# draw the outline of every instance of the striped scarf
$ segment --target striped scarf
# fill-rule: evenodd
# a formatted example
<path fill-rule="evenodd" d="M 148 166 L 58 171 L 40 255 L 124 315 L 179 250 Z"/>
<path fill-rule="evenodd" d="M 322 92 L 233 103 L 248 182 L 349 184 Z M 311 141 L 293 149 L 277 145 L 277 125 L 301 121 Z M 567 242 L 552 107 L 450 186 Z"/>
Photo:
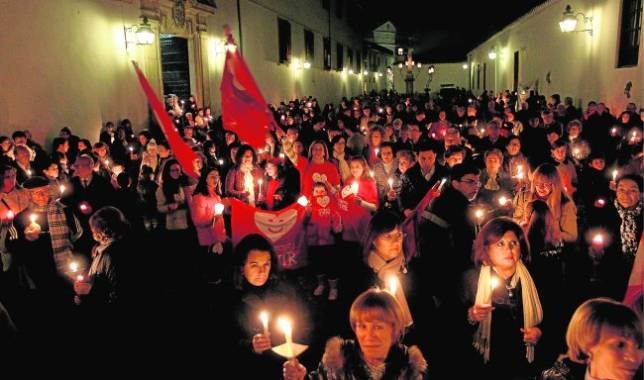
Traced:
<path fill-rule="evenodd" d="M 640 237 L 637 234 L 637 218 L 639 218 L 642 212 L 643 204 L 640 200 L 635 207 L 627 209 L 621 206 L 616 198 L 614 203 L 621 220 L 620 229 L 622 248 L 622 252 L 626 255 L 632 258 L 635 257 Z"/>
<path fill-rule="evenodd" d="M 72 236 L 64 211 L 65 206 L 58 202 L 51 202 L 43 207 L 31 204 L 33 211 L 46 214 L 52 247 L 53 256 L 59 273 L 64 274 L 69 274 L 69 263 L 73 260 L 72 245 L 72 241 L 78 239 L 82 233 L 82 228 L 78 220 L 74 217 L 76 233 Z"/>
<path fill-rule="evenodd" d="M 523 316 L 524 322 L 524 328 L 533 327 L 541 323 L 543 317 L 543 313 L 537 290 L 529 273 L 522 261 L 518 261 L 515 273 L 511 280 L 511 286 L 515 287 L 520 280 L 522 295 Z M 483 356 L 486 363 L 490 360 L 490 345 L 492 313 L 489 313 L 486 319 L 480 322 L 478 328 L 473 337 L 473 345 Z M 480 271 L 475 302 L 476 305 L 489 304 L 492 296 L 491 275 L 491 266 L 482 265 Z M 532 363 L 534 359 L 534 345 L 526 343 L 526 357 L 528 362 Z"/>

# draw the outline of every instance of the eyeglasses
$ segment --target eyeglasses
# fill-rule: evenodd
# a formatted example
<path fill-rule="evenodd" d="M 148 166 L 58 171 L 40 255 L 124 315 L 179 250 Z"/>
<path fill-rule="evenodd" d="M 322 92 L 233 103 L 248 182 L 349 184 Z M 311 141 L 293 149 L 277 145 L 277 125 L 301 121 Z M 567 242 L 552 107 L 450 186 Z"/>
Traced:
<path fill-rule="evenodd" d="M 471 186 L 477 186 L 481 185 L 481 184 L 480 180 L 466 179 L 465 180 L 461 180 L 458 182 L 461 182 Z"/>

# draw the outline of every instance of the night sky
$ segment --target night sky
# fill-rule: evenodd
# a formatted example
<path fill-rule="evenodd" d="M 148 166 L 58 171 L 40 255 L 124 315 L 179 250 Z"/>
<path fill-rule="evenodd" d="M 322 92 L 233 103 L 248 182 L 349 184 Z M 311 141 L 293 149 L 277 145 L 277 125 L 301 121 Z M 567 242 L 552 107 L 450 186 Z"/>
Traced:
<path fill-rule="evenodd" d="M 496 0 L 478 1 L 446 0 L 442 1 L 430 0 L 410 0 L 395 4 L 406 4 L 406 6 L 392 6 L 392 0 L 351 0 L 349 4 L 351 15 L 350 19 L 354 28 L 367 36 L 371 30 L 388 20 L 393 22 L 403 40 L 410 35 L 414 40 L 414 58 L 421 61 L 445 62 L 465 60 L 467 52 L 536 6 L 543 4 L 546 0 Z"/>

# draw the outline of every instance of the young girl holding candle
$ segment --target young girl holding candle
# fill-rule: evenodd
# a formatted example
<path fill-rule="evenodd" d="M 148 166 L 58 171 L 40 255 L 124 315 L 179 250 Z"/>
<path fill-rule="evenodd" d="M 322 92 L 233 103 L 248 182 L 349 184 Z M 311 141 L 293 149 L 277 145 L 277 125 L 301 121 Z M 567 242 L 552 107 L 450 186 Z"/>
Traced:
<path fill-rule="evenodd" d="M 314 296 L 320 296 L 325 292 L 327 277 L 329 286 L 328 299 L 332 301 L 338 298 L 338 268 L 341 264 L 338 259 L 338 248 L 335 235 L 342 231 L 342 221 L 334 199 L 330 197 L 325 184 L 319 182 L 314 184 L 312 198 L 307 209 L 306 228 L 307 243 L 309 248 L 309 256 L 313 263 L 317 278 L 317 286 L 313 292 Z"/>
<path fill-rule="evenodd" d="M 378 207 L 378 198 L 375 181 L 369 174 L 369 168 L 364 157 L 358 156 L 350 159 L 349 163 L 351 174 L 344 187 L 337 196 L 340 212 L 343 216 L 343 239 L 348 242 L 361 242 L 365 236 L 372 213 L 376 211 Z"/>

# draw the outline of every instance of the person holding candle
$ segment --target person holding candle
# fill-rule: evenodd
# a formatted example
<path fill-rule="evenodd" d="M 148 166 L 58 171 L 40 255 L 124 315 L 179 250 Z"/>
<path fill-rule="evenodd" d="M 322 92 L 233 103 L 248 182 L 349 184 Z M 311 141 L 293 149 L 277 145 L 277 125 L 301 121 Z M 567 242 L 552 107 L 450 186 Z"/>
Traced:
<path fill-rule="evenodd" d="M 319 182 L 314 185 L 311 202 L 308 206 L 305 221 L 308 251 L 317 279 L 317 285 L 313 292 L 313 296 L 320 297 L 327 288 L 327 276 L 329 287 L 328 300 L 333 301 L 338 298 L 339 267 L 343 264 L 339 257 L 339 235 L 342 231 L 342 219 L 338 211 L 337 204 L 329 195 L 325 183 Z"/>
<path fill-rule="evenodd" d="M 109 180 L 111 177 L 111 173 L 112 167 L 114 163 L 113 159 L 110 154 L 109 147 L 106 143 L 98 142 L 93 145 L 92 153 L 96 156 L 96 163 L 95 171 L 101 176 Z"/>
<path fill-rule="evenodd" d="M 591 227 L 599 227 L 606 231 L 604 238 L 605 243 L 601 246 L 590 244 L 589 250 L 603 250 L 601 257 L 598 268 L 600 283 L 599 295 L 605 295 L 617 299 L 621 299 L 625 292 L 628 281 L 635 259 L 636 253 L 639 248 L 644 228 L 642 195 L 644 190 L 644 184 L 641 175 L 628 174 L 617 178 L 616 196 L 614 202 L 608 202 L 605 207 L 597 212 L 592 220 Z"/>
<path fill-rule="evenodd" d="M 485 167 L 481 172 L 480 179 L 482 186 L 478 194 L 477 201 L 478 201 L 490 206 L 496 215 L 506 215 L 511 212 L 505 207 L 505 203 L 501 204 L 498 201 L 499 197 L 503 196 L 511 198 L 514 194 L 514 187 L 509 176 L 503 170 L 503 155 L 499 149 L 494 148 L 485 152 L 484 157 Z"/>
<path fill-rule="evenodd" d="M 327 342 L 324 354 L 316 370 L 308 374 L 310 379 L 410 379 L 417 380 L 426 379 L 428 375 L 428 365 L 421 350 L 415 346 L 409 347 L 401 343 L 405 329 L 403 313 L 398 302 L 387 290 L 370 289 L 359 295 L 350 307 L 349 322 L 357 340 L 334 337 Z M 284 380 L 303 380 L 307 375 L 307 368 L 296 360 L 289 360 L 283 363 Z"/>
<path fill-rule="evenodd" d="M 73 244 L 84 231 L 74 215 L 72 208 L 65 206 L 50 196 L 49 183 L 44 177 L 34 176 L 23 184 L 29 193 L 30 201 L 29 206 L 15 215 L 6 240 L 6 246 L 15 259 L 14 264 L 19 267 L 23 275 L 19 279 L 18 286 L 22 288 L 20 303 L 21 311 L 16 313 L 16 324 L 24 326 L 26 330 L 44 328 L 47 335 L 46 329 L 53 328 L 48 322 L 67 318 L 72 304 L 72 275 L 69 265 L 73 257 Z"/>
<path fill-rule="evenodd" d="M 573 243 L 577 241 L 578 234 L 577 217 L 577 210 L 573 201 L 568 195 L 563 186 L 558 170 L 552 164 L 541 164 L 534 172 L 532 177 L 531 188 L 523 191 L 517 194 L 514 200 L 514 209 L 513 218 L 523 226 L 528 222 L 529 214 L 527 211 L 527 207 L 530 202 L 536 199 L 544 200 L 548 205 L 559 227 L 562 240 L 566 243 Z"/>
<path fill-rule="evenodd" d="M 368 142 L 367 146 L 363 149 L 363 156 L 366 158 L 369 165 L 372 166 L 379 162 L 381 158 L 380 155 L 381 151 L 381 147 L 383 140 L 384 131 L 382 127 L 378 125 L 372 125 L 369 129 L 369 133 L 367 138 Z M 393 152 L 392 155 L 393 158 Z"/>
<path fill-rule="evenodd" d="M 573 197 L 577 189 L 578 180 L 577 177 L 577 170 L 573 161 L 569 158 L 568 149 L 568 145 L 564 139 L 559 139 L 553 143 L 551 149 L 552 163 L 557 169 L 564 186 L 564 188 L 569 196 Z"/>
<path fill-rule="evenodd" d="M 79 306 L 85 322 L 93 324 L 102 321 L 101 325 L 106 328 L 114 325 L 119 326 L 125 322 L 125 317 L 132 318 L 129 312 L 137 301 L 135 292 L 136 286 L 135 267 L 132 256 L 136 255 L 136 244 L 131 231 L 130 225 L 121 211 L 114 207 L 106 206 L 96 211 L 90 218 L 90 227 L 93 238 L 96 242 L 92 254 L 92 260 L 88 272 L 82 279 L 78 278 L 74 281 L 75 303 Z"/>
<path fill-rule="evenodd" d="M 266 161 L 265 171 L 266 175 L 262 184 L 262 190 L 259 196 L 260 201 L 258 206 L 264 209 L 274 211 L 280 210 L 294 203 L 299 193 L 299 173 L 290 165 L 283 165 L 281 159 L 272 157 Z"/>
<path fill-rule="evenodd" d="M 463 312 L 474 331 L 472 343 L 481 360 L 482 368 L 475 373 L 482 378 L 507 379 L 528 378 L 535 374 L 535 347 L 543 334 L 540 326 L 544 316 L 538 291 L 524 262 L 529 264 L 531 258 L 527 240 L 521 227 L 508 218 L 497 218 L 488 222 L 482 229 L 474 243 L 474 251 L 473 256 L 476 267 L 465 273 L 462 286 L 462 302 L 467 311 Z M 498 285 L 494 287 L 495 278 Z"/>
<path fill-rule="evenodd" d="M 395 171 L 398 167 L 398 163 L 395 157 L 394 144 L 390 142 L 383 142 L 379 149 L 380 159 L 372 166 L 378 194 L 379 204 L 383 207 L 387 200 L 387 194 L 393 190 L 393 179 Z M 391 178 L 391 184 L 388 182 Z"/>
<path fill-rule="evenodd" d="M 566 333 L 567 351 L 566 355 L 559 358 L 553 367 L 542 372 L 540 379 L 545 380 L 593 380 L 600 379 L 629 380 L 642 378 L 642 361 L 644 357 L 641 318 L 631 308 L 609 298 L 595 298 L 587 301 L 578 307 L 571 319 Z"/>
<path fill-rule="evenodd" d="M 75 213 L 80 221 L 84 231 L 89 231 L 89 218 L 94 211 L 100 208 L 114 203 L 115 192 L 113 187 L 108 180 L 94 172 L 94 159 L 89 155 L 83 155 L 77 157 L 72 167 L 74 173 L 70 183 L 71 185 L 69 191 L 64 193 L 61 202 L 73 209 Z M 75 245 L 76 250 L 82 253 L 89 259 L 91 251 L 94 243 L 89 233 L 82 235 Z"/>
<path fill-rule="evenodd" d="M 404 215 L 408 216 L 433 185 L 448 175 L 447 170 L 436 162 L 438 149 L 435 143 L 431 142 L 424 142 L 418 146 L 417 153 L 417 163 L 413 166 L 401 176 L 401 192 L 400 196 Z"/>
<path fill-rule="evenodd" d="M 308 337 L 310 323 L 306 309 L 294 287 L 282 280 L 278 271 L 277 256 L 270 242 L 259 234 L 249 234 L 235 246 L 232 288 L 224 294 L 222 312 L 217 314 L 224 319 L 221 324 L 227 328 L 223 333 L 227 354 L 234 363 L 242 363 L 236 376 L 241 379 L 254 379 L 259 378 L 276 379 L 281 377 L 283 359 L 271 351 L 271 347 L 284 343 L 277 325 L 278 316 L 287 315 L 292 319 L 295 333 L 293 337 L 296 342 L 305 342 Z M 268 313 L 268 335 L 265 334 L 263 322 L 259 317 Z"/>
<path fill-rule="evenodd" d="M 193 194 L 191 206 L 191 217 L 197 231 L 197 236 L 202 253 L 200 259 L 204 263 L 206 277 L 215 281 L 222 278 L 224 273 L 228 271 L 226 263 L 221 257 L 224 252 L 224 244 L 227 239 L 223 213 L 223 209 L 224 205 L 221 198 L 222 190 L 221 177 L 217 168 L 213 167 L 202 174 L 196 187 Z"/>
<path fill-rule="evenodd" d="M 241 145 L 237 151 L 236 156 L 236 165 L 227 173 L 225 183 L 226 195 L 236 198 L 244 202 L 254 206 L 259 201 L 259 179 L 263 178 L 262 170 L 257 164 L 257 157 L 254 149 L 249 145 Z"/>
<path fill-rule="evenodd" d="M 521 141 L 520 137 L 512 135 L 508 139 L 505 148 L 503 164 L 503 169 L 511 178 L 514 185 L 514 191 L 516 192 L 521 191 L 524 186 L 529 183 L 528 173 L 530 170 L 528 160 L 522 151 Z"/>
<path fill-rule="evenodd" d="M 346 137 L 341 134 L 336 136 L 331 140 L 332 154 L 331 162 L 335 164 L 340 175 L 341 182 L 344 183 L 349 179 L 351 175 L 349 166 L 348 161 L 350 156 L 346 150 Z"/>
<path fill-rule="evenodd" d="M 349 161 L 350 168 L 352 177 L 347 182 L 344 187 L 337 195 L 338 207 L 342 216 L 343 228 L 343 240 L 351 244 L 359 244 L 364 238 L 369 221 L 373 212 L 378 209 L 378 199 L 375 181 L 369 174 L 367 163 L 363 156 L 354 156 Z"/>

